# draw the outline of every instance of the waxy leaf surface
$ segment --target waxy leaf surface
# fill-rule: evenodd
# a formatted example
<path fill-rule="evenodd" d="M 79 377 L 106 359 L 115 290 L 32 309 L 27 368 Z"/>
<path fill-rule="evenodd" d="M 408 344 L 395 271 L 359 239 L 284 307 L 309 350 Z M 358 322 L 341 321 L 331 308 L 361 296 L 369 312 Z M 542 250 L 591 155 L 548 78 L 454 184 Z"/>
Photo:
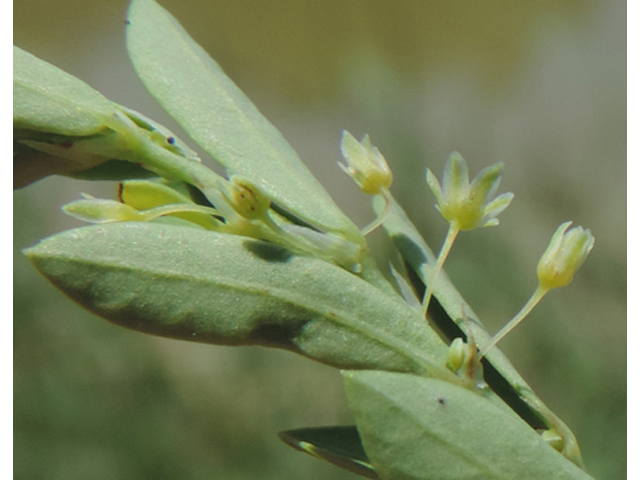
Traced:
<path fill-rule="evenodd" d="M 143 178 L 151 175 L 137 164 L 145 161 L 138 150 L 139 137 L 150 138 L 165 149 L 192 160 L 197 160 L 197 156 L 173 134 L 160 125 L 135 112 L 111 102 L 87 84 L 52 65 L 14 46 L 13 88 L 14 188 L 20 188 L 49 175 L 56 174 L 75 176 L 79 178 L 103 180 L 112 179 Z"/>
<path fill-rule="evenodd" d="M 258 185 L 281 206 L 308 222 L 324 229 L 345 232 L 350 239 L 362 238 L 357 229 L 335 204 L 280 133 L 258 110 L 244 94 L 226 75 L 213 59 L 198 45 L 169 13 L 152 0 L 134 0 L 131 4 L 128 17 L 127 46 L 136 71 L 149 91 L 163 107 L 205 151 L 226 168 L 229 174 L 240 174 Z"/>
<path fill-rule="evenodd" d="M 441 378 L 457 380 L 445 367 L 447 348 L 415 311 L 406 306 L 399 297 L 383 294 L 375 287 L 340 268 L 315 258 L 294 255 L 289 251 L 271 244 L 243 237 L 159 224 L 130 222 L 80 228 L 49 237 L 25 252 L 45 276 L 62 291 L 89 310 L 119 325 L 156 335 L 193 341 L 230 345 L 262 345 L 292 350 L 313 359 L 339 368 L 378 369 L 426 373 Z"/>
<path fill-rule="evenodd" d="M 368 457 L 379 476 L 385 480 L 539 480 L 543 479 L 566 480 L 585 480 L 593 478 L 552 448 L 532 429 L 510 410 L 501 408 L 472 391 L 439 380 L 399 373 L 375 371 L 343 372 L 348 400 Z"/>
<path fill-rule="evenodd" d="M 111 102 L 91 87 L 77 78 L 38 58 L 14 46 L 13 51 L 13 115 L 14 129 L 21 129 L 52 133 L 68 136 L 87 136 L 96 134 L 106 129 L 115 118 L 116 109 Z"/>

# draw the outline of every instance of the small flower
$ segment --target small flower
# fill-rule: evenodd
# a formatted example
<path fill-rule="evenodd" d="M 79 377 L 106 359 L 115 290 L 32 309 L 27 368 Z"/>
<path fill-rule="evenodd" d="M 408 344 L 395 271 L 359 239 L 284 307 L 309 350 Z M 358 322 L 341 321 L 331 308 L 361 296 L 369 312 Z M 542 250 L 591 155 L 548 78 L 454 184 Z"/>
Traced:
<path fill-rule="evenodd" d="M 504 165 L 500 163 L 486 168 L 480 172 L 470 184 L 467 165 L 462 156 L 457 152 L 453 152 L 446 163 L 443 176 L 442 187 L 433 173 L 427 168 L 427 182 L 436 199 L 438 209 L 446 220 L 451 224 L 455 223 L 460 230 L 469 230 L 481 227 L 499 225 L 497 215 L 506 209 L 513 198 L 513 193 L 509 192 L 500 195 L 494 199 L 492 199 L 498 187 Z"/>
<path fill-rule="evenodd" d="M 548 247 L 540 259 L 537 270 L 540 286 L 546 290 L 564 286 L 570 283 L 575 273 L 586 259 L 594 244 L 594 238 L 589 230 L 578 226 L 567 231 L 572 222 L 564 222 L 557 230 L 553 236 Z"/>
<path fill-rule="evenodd" d="M 343 156 L 348 164 L 337 163 L 360 187 L 363 192 L 371 195 L 380 194 L 389 189 L 393 180 L 393 175 L 385 159 L 377 148 L 371 144 L 368 134 L 364 136 L 361 142 L 358 142 L 350 133 L 345 130 L 342 137 L 341 149 Z"/>

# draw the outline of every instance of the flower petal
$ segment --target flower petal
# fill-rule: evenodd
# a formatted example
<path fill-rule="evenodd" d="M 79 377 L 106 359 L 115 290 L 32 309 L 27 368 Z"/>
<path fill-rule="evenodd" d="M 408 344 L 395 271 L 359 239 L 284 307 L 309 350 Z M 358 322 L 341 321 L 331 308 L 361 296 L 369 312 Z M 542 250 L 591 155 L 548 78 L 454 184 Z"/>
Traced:
<path fill-rule="evenodd" d="M 469 177 L 468 168 L 465 160 L 459 153 L 454 151 L 449 157 L 445 165 L 443 176 L 442 188 L 444 196 L 449 202 L 452 199 L 463 198 L 467 196 L 469 189 Z"/>
<path fill-rule="evenodd" d="M 490 202 L 485 208 L 485 216 L 490 219 L 494 218 L 506 209 L 510 204 L 514 197 L 514 194 L 511 192 L 507 192 L 500 195 Z"/>
<path fill-rule="evenodd" d="M 349 166 L 353 168 L 361 163 L 360 159 L 364 156 L 366 156 L 366 150 L 364 146 L 360 144 L 354 136 L 344 129 L 341 144 L 341 150 L 343 155 Z"/>
<path fill-rule="evenodd" d="M 436 201 L 438 206 L 444 203 L 444 198 L 442 190 L 439 181 L 435 175 L 427 168 L 426 176 L 426 180 L 429 187 L 433 194 L 436 198 Z"/>
<path fill-rule="evenodd" d="M 499 185 L 504 167 L 504 163 L 497 163 L 484 169 L 473 179 L 471 186 L 471 191 L 475 194 L 484 198 L 483 203 L 485 203 L 492 198 Z"/>

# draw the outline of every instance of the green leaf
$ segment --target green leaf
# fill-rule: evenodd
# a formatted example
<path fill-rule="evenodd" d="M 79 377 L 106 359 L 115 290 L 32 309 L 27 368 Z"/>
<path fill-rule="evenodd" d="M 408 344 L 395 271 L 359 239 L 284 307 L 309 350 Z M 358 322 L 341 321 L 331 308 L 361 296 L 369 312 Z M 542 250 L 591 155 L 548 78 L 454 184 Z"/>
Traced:
<path fill-rule="evenodd" d="M 278 436 L 286 443 L 294 448 L 331 463 L 339 467 L 368 478 L 380 479 L 371 465 L 362 445 L 359 433 L 355 425 L 337 426 L 307 428 L 280 432 Z"/>
<path fill-rule="evenodd" d="M 485 380 L 497 395 L 534 428 L 541 429 L 555 428 L 562 436 L 565 443 L 564 454 L 578 465 L 582 465 L 582 460 L 576 438 L 569 428 L 539 399 L 502 352 L 497 348 L 493 348 L 482 361 Z M 437 301 L 432 301 L 429 308 L 429 318 L 449 340 L 458 337 L 468 338 L 470 331 L 477 345 L 487 342 L 491 337 L 473 311 L 452 283 L 443 270 L 439 276 L 433 295 Z M 433 253 L 399 205 L 393 203 L 390 213 L 383 225 L 411 270 L 416 274 L 412 279 L 420 299 L 424 291 L 426 282 L 436 261 Z M 384 207 L 381 202 L 375 201 L 374 207 L 379 213 Z"/>
<path fill-rule="evenodd" d="M 127 46 L 136 71 L 149 91 L 165 109 L 205 151 L 226 168 L 229 174 L 238 174 L 258 185 L 276 202 L 305 221 L 325 230 L 341 231 L 351 240 L 362 242 L 358 229 L 338 208 L 280 133 L 258 110 L 222 70 L 167 11 L 151 0 L 134 0 L 131 4 L 128 17 Z"/>
<path fill-rule="evenodd" d="M 14 46 L 13 120 L 14 154 L 14 188 L 19 188 L 51 174 L 74 175 L 90 179 L 137 178 L 146 176 L 139 165 L 151 164 L 149 168 L 165 167 L 168 159 L 170 173 L 189 163 L 182 160 L 199 161 L 196 154 L 167 129 L 138 113 L 113 103 L 82 81 Z M 135 166 L 123 166 L 123 161 L 135 162 Z M 184 177 L 192 181 L 192 175 L 185 173 Z M 164 164 L 158 165 L 159 160 L 164 155 Z M 159 168 L 162 173 L 167 168 Z"/>
<path fill-rule="evenodd" d="M 114 122 L 116 113 L 115 105 L 84 82 L 48 63 L 14 46 L 13 51 L 13 116 L 14 128 L 59 134 L 65 136 L 88 136 L 103 132 Z"/>
<path fill-rule="evenodd" d="M 369 459 L 382 480 L 460 480 L 464 479 L 529 480 L 551 479 L 558 480 L 576 480 L 592 478 L 552 448 L 532 429 L 510 410 L 500 408 L 476 393 L 443 381 L 406 374 L 375 371 L 343 372 L 348 400 Z"/>
<path fill-rule="evenodd" d="M 13 72 L 14 188 L 21 188 L 49 175 L 71 173 L 100 165 L 107 158 L 92 154 L 69 155 L 69 147 L 77 140 L 85 137 L 106 136 L 112 131 L 109 126 L 116 121 L 116 110 L 113 104 L 87 84 L 52 65 L 14 46 L 13 51 Z M 41 143 L 46 146 L 44 151 L 37 146 Z M 55 148 L 61 153 L 56 154 Z"/>
<path fill-rule="evenodd" d="M 289 251 L 272 244 L 243 237 L 165 225 L 130 222 L 86 227 L 61 233 L 48 238 L 25 252 L 48 279 L 68 296 L 92 312 L 115 323 L 135 330 L 177 339 L 228 345 L 263 345 L 291 350 L 318 361 L 340 368 L 368 368 L 423 373 L 453 381 L 458 378 L 444 367 L 448 349 L 415 311 L 406 306 L 399 297 L 383 294 L 377 288 L 340 268 L 316 258 L 294 255 Z"/>

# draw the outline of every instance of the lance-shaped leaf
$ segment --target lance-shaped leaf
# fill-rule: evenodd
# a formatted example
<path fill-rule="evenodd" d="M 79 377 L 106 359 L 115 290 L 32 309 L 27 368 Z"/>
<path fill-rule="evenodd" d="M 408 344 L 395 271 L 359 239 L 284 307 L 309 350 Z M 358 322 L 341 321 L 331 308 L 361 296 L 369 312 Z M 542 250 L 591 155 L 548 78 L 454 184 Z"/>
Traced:
<path fill-rule="evenodd" d="M 88 136 L 101 133 L 116 121 L 116 110 L 114 104 L 88 85 L 77 78 L 38 58 L 14 46 L 13 51 L 13 120 L 15 129 L 54 133 L 65 136 Z"/>
<path fill-rule="evenodd" d="M 51 174 L 67 173 L 95 167 L 108 159 L 98 155 L 86 154 L 73 157 L 56 155 L 52 152 L 44 152 L 22 142 L 42 141 L 64 151 L 68 149 L 77 138 L 107 136 L 111 130 L 108 125 L 115 120 L 115 109 L 112 103 L 84 82 L 14 46 L 13 51 L 13 114 L 14 136 L 14 188 L 20 188 Z"/>
<path fill-rule="evenodd" d="M 286 443 L 296 449 L 362 476 L 373 479 L 380 479 L 371 465 L 362 445 L 359 433 L 355 425 L 342 426 L 316 427 L 279 432 L 278 436 Z"/>
<path fill-rule="evenodd" d="M 138 151 L 140 139 L 153 142 L 163 149 L 191 160 L 198 160 L 196 154 L 165 128 L 140 114 L 111 102 L 91 87 L 77 78 L 38 58 L 14 46 L 13 88 L 14 188 L 19 188 L 52 174 L 68 175 L 86 179 L 112 179 L 143 178 L 149 176 L 149 172 L 137 164 L 146 162 L 142 151 Z"/>
<path fill-rule="evenodd" d="M 252 181 L 283 207 L 307 222 L 326 230 L 341 231 L 351 240 L 361 243 L 361 236 L 355 226 L 338 208 L 280 133 L 258 110 L 236 85 L 231 81 L 213 59 L 198 45 L 169 13 L 152 0 L 133 0 L 130 6 L 127 31 L 127 47 L 136 71 L 149 91 L 163 107 L 205 151 L 226 168 L 230 175 L 237 174 Z"/>
<path fill-rule="evenodd" d="M 565 442 L 564 449 L 565 455 L 577 464 L 581 466 L 582 460 L 577 442 L 573 433 L 536 395 L 502 352 L 494 347 L 482 360 L 485 380 L 496 394 L 527 422 L 534 428 L 541 429 L 553 428 L 561 434 Z M 491 337 L 473 311 L 449 279 L 445 272 L 441 272 L 433 295 L 436 300 L 431 302 L 429 309 L 429 318 L 449 341 L 459 337 L 468 338 L 471 333 L 477 345 L 488 342 Z M 411 279 L 417 294 L 421 298 L 435 262 L 435 256 L 401 207 L 394 202 L 389 215 L 383 225 L 407 264 L 407 269 L 414 274 Z M 378 212 L 385 208 L 383 202 L 374 200 L 374 207 Z"/>
<path fill-rule="evenodd" d="M 86 227 L 57 234 L 44 240 L 25 252 L 41 272 L 57 287 L 85 308 L 115 323 L 135 330 L 178 339 L 228 345 L 263 345 L 291 350 L 318 361 L 340 368 L 360 368 L 416 372 L 456 382 L 458 378 L 445 368 L 447 349 L 434 332 L 399 297 L 383 294 L 377 288 L 336 266 L 312 257 L 297 256 L 272 244 L 243 237 L 159 224 L 131 222 Z"/>
<path fill-rule="evenodd" d="M 510 410 L 501 408 L 474 392 L 439 380 L 398 373 L 375 371 L 343 372 L 348 400 L 367 455 L 379 476 L 385 480 L 459 480 L 463 479 L 528 480 L 552 479 L 557 480 L 586 480 L 592 478 L 546 443 L 541 436 Z"/>

